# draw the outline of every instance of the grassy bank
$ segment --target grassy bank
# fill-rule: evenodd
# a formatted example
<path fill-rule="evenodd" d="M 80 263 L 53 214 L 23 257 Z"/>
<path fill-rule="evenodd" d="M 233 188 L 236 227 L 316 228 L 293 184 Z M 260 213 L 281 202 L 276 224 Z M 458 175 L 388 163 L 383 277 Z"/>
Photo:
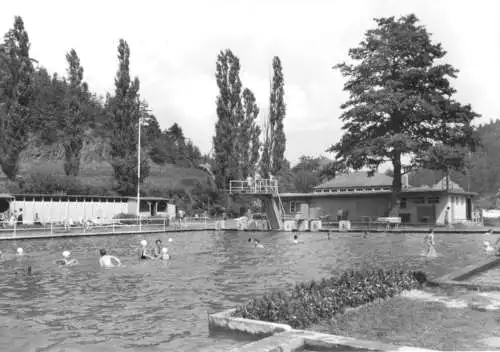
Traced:
<path fill-rule="evenodd" d="M 112 166 L 108 163 L 103 161 L 94 161 L 87 163 L 82 163 L 79 176 L 72 178 L 68 178 L 64 174 L 62 161 L 57 161 L 45 160 L 43 161 L 31 161 L 21 163 L 20 168 L 19 179 L 23 182 L 34 182 L 36 178 L 40 182 L 72 182 L 93 189 L 95 193 L 102 193 L 113 194 L 114 179 Z M 173 191 L 192 188 L 198 183 L 209 187 L 208 175 L 201 170 L 194 168 L 184 168 L 169 164 L 163 165 L 151 164 L 150 176 L 145 181 L 143 187 L 145 193 L 153 193 Z M 23 186 L 14 184 L 8 182 L 3 174 L 0 171 L 0 185 L 4 191 L 17 192 L 21 191 Z M 30 185 L 25 185 L 25 187 L 30 187 Z"/>
<path fill-rule="evenodd" d="M 437 302 L 428 302 L 399 297 L 394 297 L 390 299 L 374 303 L 321 322 L 312 326 L 311 329 L 315 331 L 389 343 L 425 348 L 443 350 L 493 350 L 492 346 L 488 346 L 483 340 L 491 337 L 500 336 L 499 316 L 497 312 L 481 312 L 466 308 L 447 308 L 444 304 Z"/>
<path fill-rule="evenodd" d="M 339 278 L 324 279 L 318 282 L 313 281 L 299 284 L 289 291 L 278 291 L 250 300 L 247 304 L 237 307 L 235 316 L 251 319 L 288 324 L 294 328 L 307 328 L 316 323 L 330 319 L 338 314 L 344 313 L 347 308 L 355 308 L 378 299 L 392 297 L 400 292 L 421 286 L 417 278 L 421 279 L 425 274 L 411 271 L 401 271 L 380 269 L 360 272 L 351 271 L 345 273 Z"/>

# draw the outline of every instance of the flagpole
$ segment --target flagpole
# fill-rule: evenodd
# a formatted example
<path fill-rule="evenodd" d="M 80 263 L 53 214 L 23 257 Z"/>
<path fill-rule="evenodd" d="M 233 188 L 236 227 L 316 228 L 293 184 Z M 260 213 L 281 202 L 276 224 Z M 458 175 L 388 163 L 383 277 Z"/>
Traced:
<path fill-rule="evenodd" d="M 138 134 L 137 161 L 137 210 L 137 214 L 139 221 L 139 231 L 141 226 L 140 217 L 140 175 L 141 153 L 141 112 L 139 112 L 138 130 Z"/>

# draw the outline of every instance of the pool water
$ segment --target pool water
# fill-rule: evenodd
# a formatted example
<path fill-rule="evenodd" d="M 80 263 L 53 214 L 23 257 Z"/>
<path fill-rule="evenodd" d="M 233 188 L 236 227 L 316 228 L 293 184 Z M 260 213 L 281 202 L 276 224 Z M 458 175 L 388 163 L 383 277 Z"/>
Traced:
<path fill-rule="evenodd" d="M 9 241 L 0 243 L 0 249 L 8 255 L 0 272 L 0 351 L 16 351 L 15 346 L 34 346 L 49 351 L 57 351 L 65 347 L 81 351 L 223 351 L 246 343 L 221 337 L 208 337 L 207 314 L 229 308 L 273 289 L 282 289 L 299 282 L 337 275 L 345 270 L 378 267 L 411 267 L 423 270 L 434 278 L 485 258 L 482 252 L 483 242 L 489 235 L 448 234 L 435 236 L 437 258 L 428 258 L 421 256 L 424 234 L 371 234 L 365 240 L 359 234 L 347 233 L 334 234 L 328 241 L 326 233 L 299 233 L 300 244 L 292 244 L 290 233 L 200 232 L 130 235 L 77 238 Z M 138 262 L 136 255 L 140 239 L 147 239 L 151 246 L 157 238 L 168 244 L 173 259 L 168 262 Z M 107 248 L 110 254 L 118 256 L 127 267 L 102 270 L 98 265 L 97 248 Z M 70 250 L 80 264 L 74 267 L 60 268 L 54 264 L 64 250 Z M 18 263 L 13 254 L 20 245 L 28 255 L 33 268 L 31 275 L 25 273 L 23 264 Z M 255 248 L 247 241 L 249 236 L 261 239 L 264 249 Z"/>

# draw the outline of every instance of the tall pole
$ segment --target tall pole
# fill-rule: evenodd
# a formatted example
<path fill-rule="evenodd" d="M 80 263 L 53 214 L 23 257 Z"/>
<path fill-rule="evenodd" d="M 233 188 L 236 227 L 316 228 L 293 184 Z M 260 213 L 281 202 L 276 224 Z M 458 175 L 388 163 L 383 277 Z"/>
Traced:
<path fill-rule="evenodd" d="M 138 142 L 137 155 L 138 153 L 137 160 L 138 164 L 137 169 L 137 182 L 138 180 L 137 187 L 137 215 L 139 219 L 139 223 L 140 221 L 140 174 L 141 154 L 141 112 L 139 112 L 138 131 Z"/>

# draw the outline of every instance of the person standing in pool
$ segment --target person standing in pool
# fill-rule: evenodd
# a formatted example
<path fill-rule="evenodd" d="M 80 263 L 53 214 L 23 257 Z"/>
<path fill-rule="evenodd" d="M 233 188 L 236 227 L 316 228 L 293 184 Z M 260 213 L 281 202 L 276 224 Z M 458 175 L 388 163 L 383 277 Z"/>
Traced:
<path fill-rule="evenodd" d="M 426 257 L 436 257 L 436 252 L 434 246 L 435 245 L 434 238 L 434 230 L 431 229 L 428 234 L 427 233 L 424 239 L 425 249 L 424 249 Z"/>
<path fill-rule="evenodd" d="M 159 257 L 162 253 L 162 241 L 159 239 L 158 238 L 155 242 L 156 246 L 154 249 L 154 257 Z"/>
<path fill-rule="evenodd" d="M 168 249 L 167 247 L 163 247 L 161 251 L 161 253 L 159 257 L 158 258 L 158 259 L 163 260 L 169 260 L 170 258 L 169 254 L 168 253 Z"/>
<path fill-rule="evenodd" d="M 139 248 L 139 260 L 144 260 L 153 259 L 155 258 L 150 255 L 149 255 L 147 247 L 147 241 L 145 240 L 143 240 L 139 243 L 141 244 L 141 248 Z"/>
<path fill-rule="evenodd" d="M 117 257 L 109 255 L 106 250 L 107 249 L 100 249 L 100 253 L 101 257 L 99 260 L 99 263 L 101 267 L 109 268 L 122 266 L 121 262 Z M 112 262 L 114 261 L 115 263 Z"/>
<path fill-rule="evenodd" d="M 296 235 L 294 235 L 293 242 L 294 244 L 298 244 L 299 243 L 298 236 Z"/>

